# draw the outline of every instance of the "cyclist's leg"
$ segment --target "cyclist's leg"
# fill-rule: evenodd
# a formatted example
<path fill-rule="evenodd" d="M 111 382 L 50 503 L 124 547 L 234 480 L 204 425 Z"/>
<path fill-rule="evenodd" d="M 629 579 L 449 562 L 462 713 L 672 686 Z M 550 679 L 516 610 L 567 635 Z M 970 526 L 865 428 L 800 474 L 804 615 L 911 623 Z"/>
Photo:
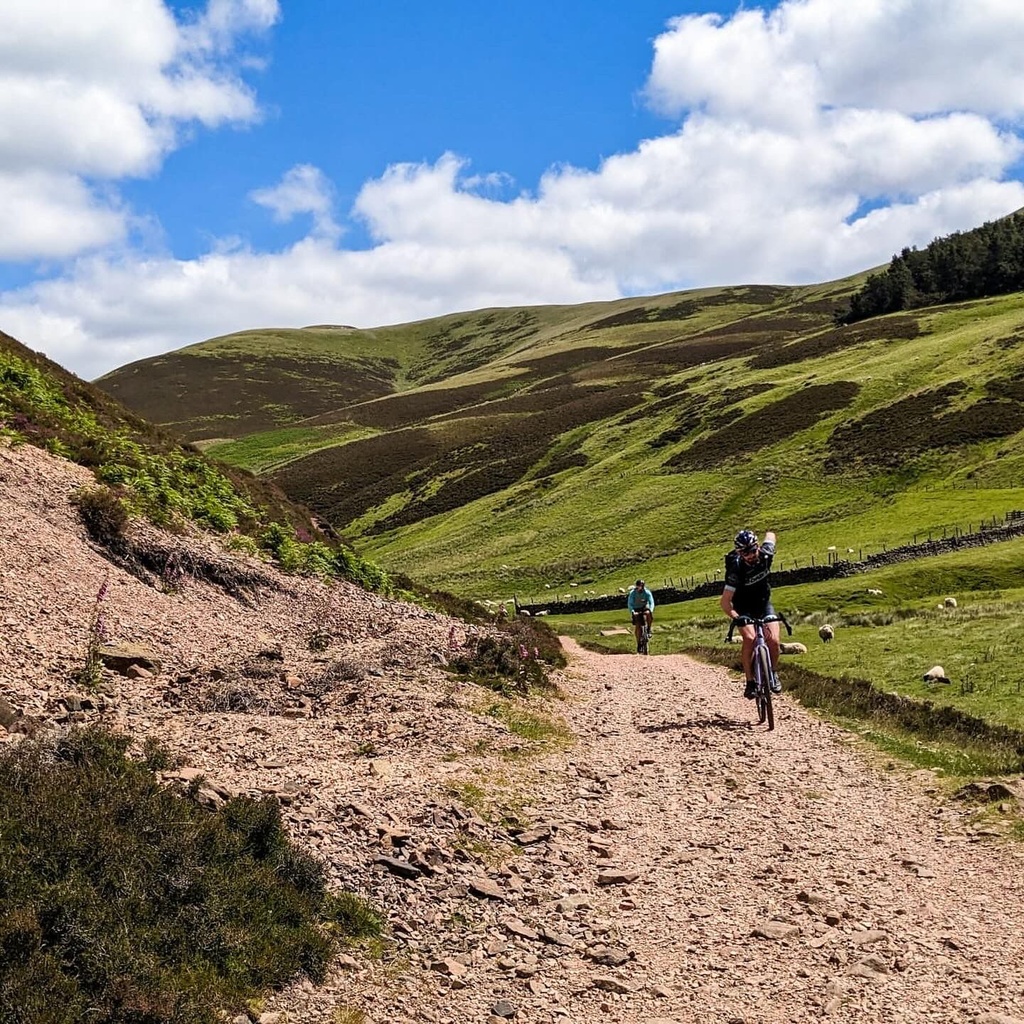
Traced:
<path fill-rule="evenodd" d="M 652 627 L 653 621 L 653 613 L 649 611 L 645 611 L 644 616 L 648 632 L 650 632 Z"/>
<path fill-rule="evenodd" d="M 637 612 L 631 612 L 635 639 L 638 649 L 641 642 L 641 634 L 643 619 L 642 615 Z"/>
<path fill-rule="evenodd" d="M 743 667 L 745 682 L 744 697 L 753 698 L 754 692 L 753 651 L 756 632 L 754 625 L 745 625 L 740 628 L 742 643 L 741 659 Z"/>
<path fill-rule="evenodd" d="M 781 683 L 779 682 L 778 671 L 780 648 L 779 640 L 781 623 L 777 622 L 772 622 L 765 625 L 764 629 L 765 637 L 768 648 L 772 674 L 771 683 L 772 692 L 781 692 Z"/>
<path fill-rule="evenodd" d="M 768 648 L 770 657 L 772 670 L 777 672 L 780 652 L 780 622 L 769 622 L 764 627 L 764 633 Z"/>

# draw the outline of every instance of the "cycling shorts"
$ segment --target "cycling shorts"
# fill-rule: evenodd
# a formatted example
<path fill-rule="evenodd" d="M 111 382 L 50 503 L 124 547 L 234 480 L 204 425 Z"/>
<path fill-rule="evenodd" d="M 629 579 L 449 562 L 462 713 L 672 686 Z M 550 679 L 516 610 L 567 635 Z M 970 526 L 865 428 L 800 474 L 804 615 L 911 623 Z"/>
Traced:
<path fill-rule="evenodd" d="M 767 604 L 754 606 L 744 606 L 734 603 L 733 608 L 739 615 L 745 617 L 763 619 L 776 613 L 770 600 Z"/>

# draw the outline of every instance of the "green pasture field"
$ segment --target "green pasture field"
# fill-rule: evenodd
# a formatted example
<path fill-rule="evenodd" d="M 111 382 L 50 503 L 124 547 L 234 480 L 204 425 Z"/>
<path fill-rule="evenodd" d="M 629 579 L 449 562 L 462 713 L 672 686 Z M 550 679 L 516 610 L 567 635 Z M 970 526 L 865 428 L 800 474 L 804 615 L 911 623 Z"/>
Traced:
<path fill-rule="evenodd" d="M 941 706 L 948 705 L 986 721 L 1024 731 L 1024 538 L 897 565 L 839 580 L 775 588 L 772 602 L 795 629 L 790 639 L 807 645 L 807 655 L 783 656 L 781 672 L 784 682 L 788 663 L 834 679 L 866 679 L 877 689 Z M 715 598 L 657 606 L 651 654 L 679 652 L 700 646 L 727 649 L 724 639 L 728 624 Z M 548 623 L 559 633 L 616 653 L 636 650 L 631 636 L 600 637 L 600 630 L 629 625 L 623 596 L 623 610 L 574 616 L 549 616 Z M 925 683 L 923 674 L 935 664 L 942 665 L 951 683 Z M 818 639 L 817 628 L 826 621 L 835 627 L 835 639 L 827 644 Z M 957 608 L 938 607 L 947 596 L 956 598 Z M 883 591 L 881 596 L 868 595 L 868 588 Z"/>
<path fill-rule="evenodd" d="M 297 426 L 247 435 L 242 438 L 202 446 L 206 454 L 223 462 L 261 474 L 293 460 L 332 445 L 376 434 L 374 429 L 347 423 L 338 423 L 321 426 Z"/>

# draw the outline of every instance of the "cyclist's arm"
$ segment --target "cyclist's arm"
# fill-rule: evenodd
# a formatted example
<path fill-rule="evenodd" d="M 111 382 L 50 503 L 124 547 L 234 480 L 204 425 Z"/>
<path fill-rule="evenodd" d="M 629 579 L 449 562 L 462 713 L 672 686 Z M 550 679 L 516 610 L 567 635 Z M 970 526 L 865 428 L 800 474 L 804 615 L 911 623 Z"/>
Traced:
<path fill-rule="evenodd" d="M 631 589 L 629 592 L 627 599 L 627 607 L 630 612 L 634 612 L 634 591 Z"/>
<path fill-rule="evenodd" d="M 724 589 L 720 601 L 720 605 L 725 615 L 731 619 L 737 618 L 738 614 L 733 607 L 733 596 L 735 592 L 735 587 L 727 584 Z"/>
<path fill-rule="evenodd" d="M 655 609 L 655 603 L 652 591 L 648 588 L 645 592 L 648 602 L 647 607 L 647 611 L 653 615 L 654 607 Z"/>

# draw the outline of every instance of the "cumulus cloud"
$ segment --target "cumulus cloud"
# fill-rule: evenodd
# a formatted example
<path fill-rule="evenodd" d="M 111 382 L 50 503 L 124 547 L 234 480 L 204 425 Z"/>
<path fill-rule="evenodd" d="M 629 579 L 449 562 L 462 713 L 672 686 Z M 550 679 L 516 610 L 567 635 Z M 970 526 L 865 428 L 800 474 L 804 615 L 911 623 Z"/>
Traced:
<path fill-rule="evenodd" d="M 271 210 L 276 220 L 286 223 L 298 214 L 309 213 L 313 219 L 313 234 L 323 237 L 337 237 L 339 229 L 333 218 L 333 186 L 320 169 L 304 163 L 291 168 L 277 186 L 252 191 L 249 196 L 253 201 Z"/>
<path fill-rule="evenodd" d="M 35 0 L 31 3 L 0 3 L 0 185 L 4 202 L 0 206 L 0 259 L 68 256 L 121 240 L 128 229 L 128 214 L 113 188 L 118 180 L 157 173 L 165 156 L 179 144 L 181 128 L 195 122 L 214 128 L 224 124 L 252 122 L 259 116 L 255 98 L 233 67 L 232 47 L 239 33 L 268 27 L 277 16 L 277 0 L 213 0 L 191 25 L 179 24 L 160 0 L 75 0 Z M 63 221 L 68 227 L 63 240 L 57 239 L 53 226 Z"/>
<path fill-rule="evenodd" d="M 0 296 L 0 325 L 81 372 L 93 374 L 145 355 L 244 327 L 332 322 L 369 326 L 494 305 L 570 302 L 713 284 L 818 282 L 878 265 L 903 246 L 971 227 L 1024 206 L 1024 187 L 1014 173 L 1021 160 L 1024 77 L 1018 42 L 1024 35 L 1024 7 L 1011 0 L 785 0 L 773 9 L 675 18 L 656 41 L 645 96 L 671 122 L 664 133 L 589 168 L 553 166 L 532 189 L 516 193 L 500 169 L 475 171 L 466 157 L 442 151 L 435 161 L 394 165 L 364 184 L 350 212 L 373 243 L 363 252 L 343 248 L 331 183 L 319 168 L 302 164 L 250 197 L 281 221 L 308 214 L 313 224 L 307 239 L 273 254 L 222 245 L 198 260 L 98 254 L 77 259 L 64 275 Z M 233 33 L 270 26 L 279 13 L 273 0 L 211 0 L 201 18 L 179 26 L 155 0 L 140 1 L 132 31 L 139 46 L 103 41 L 104 60 L 78 55 L 80 79 L 107 97 L 116 136 L 111 153 L 102 153 L 86 129 L 63 126 L 82 92 L 65 94 L 41 71 L 54 44 L 22 26 L 21 35 L 37 49 L 22 71 L 24 88 L 65 104 L 53 127 L 68 136 L 57 146 L 43 130 L 9 140 L 5 130 L 19 115 L 0 104 L 0 186 L 36 174 L 32 187 L 49 230 L 34 236 L 11 214 L 7 244 L 13 254 L 55 253 L 55 210 L 77 227 L 68 254 L 119 236 L 128 213 L 88 189 L 82 177 L 139 174 L 160 163 L 183 120 L 242 121 L 257 116 L 255 99 L 229 72 Z M 101 24 L 121 4 L 87 0 Z M 13 18 L 0 12 L 0 57 Z M 133 82 L 125 94 L 104 84 L 125 78 Z M 88 34 L 94 27 L 75 17 L 71 29 Z"/>

